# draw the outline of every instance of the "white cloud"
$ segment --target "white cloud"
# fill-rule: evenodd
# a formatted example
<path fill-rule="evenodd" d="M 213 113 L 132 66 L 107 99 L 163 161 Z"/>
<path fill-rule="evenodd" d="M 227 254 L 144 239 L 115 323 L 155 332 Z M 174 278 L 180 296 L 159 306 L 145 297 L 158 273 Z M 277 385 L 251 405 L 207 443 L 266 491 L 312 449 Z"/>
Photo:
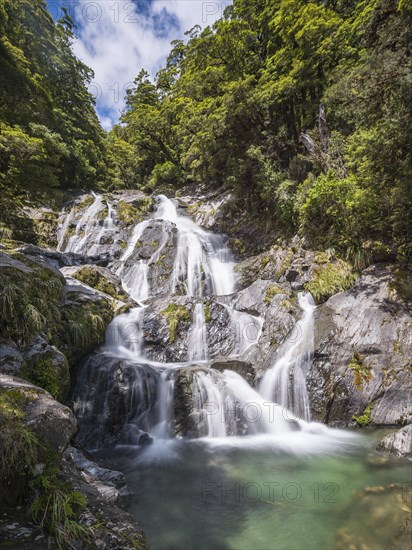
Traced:
<path fill-rule="evenodd" d="M 137 13 L 133 3 L 129 0 L 97 1 L 82 0 L 77 4 L 75 17 L 78 28 L 78 37 L 74 44 L 75 54 L 95 71 L 95 77 L 91 90 L 97 100 L 97 110 L 103 127 L 108 129 L 117 121 L 124 107 L 124 99 L 125 91 L 143 67 L 153 76 L 161 68 L 170 50 L 170 42 L 175 39 L 184 37 L 184 32 L 198 24 L 204 27 L 211 24 L 222 15 L 224 7 L 228 6 L 231 1 L 179 0 L 154 0 L 143 13 Z"/>

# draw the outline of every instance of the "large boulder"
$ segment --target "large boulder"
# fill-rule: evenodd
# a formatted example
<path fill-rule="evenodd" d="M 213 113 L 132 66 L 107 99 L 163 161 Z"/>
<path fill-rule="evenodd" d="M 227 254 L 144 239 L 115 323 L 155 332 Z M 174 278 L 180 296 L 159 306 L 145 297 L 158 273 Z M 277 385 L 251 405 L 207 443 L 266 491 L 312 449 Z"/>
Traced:
<path fill-rule="evenodd" d="M 412 456 L 412 424 L 409 424 L 401 429 L 389 434 L 383 438 L 377 447 L 377 451 L 387 452 L 396 456 L 401 457 L 408 457 Z"/>
<path fill-rule="evenodd" d="M 333 425 L 397 425 L 402 426 L 411 422 L 410 392 L 412 387 L 411 353 L 412 345 L 412 322 L 409 307 L 397 290 L 399 282 L 395 273 L 387 267 L 371 266 L 363 272 L 362 276 L 351 290 L 335 295 L 317 310 L 315 329 L 315 359 L 307 377 L 307 385 L 310 397 L 312 414 L 315 419 Z"/>
<path fill-rule="evenodd" d="M 66 449 L 71 439 L 77 430 L 77 425 L 75 417 L 70 409 L 54 400 L 48 392 L 21 379 L 5 375 L 0 375 L 0 392 L 11 393 L 12 397 L 19 396 L 19 402 L 24 413 L 24 424 L 36 434 L 41 444 L 47 445 L 56 452 L 60 454 Z"/>
<path fill-rule="evenodd" d="M 73 408 L 79 423 L 79 432 L 76 439 L 84 448 L 89 449 L 113 446 L 117 444 L 137 444 L 146 429 L 155 423 L 155 410 L 157 395 L 159 373 L 153 368 L 144 364 L 138 365 L 134 362 L 121 359 L 105 353 L 100 353 L 92 356 L 79 368 L 73 394 Z"/>

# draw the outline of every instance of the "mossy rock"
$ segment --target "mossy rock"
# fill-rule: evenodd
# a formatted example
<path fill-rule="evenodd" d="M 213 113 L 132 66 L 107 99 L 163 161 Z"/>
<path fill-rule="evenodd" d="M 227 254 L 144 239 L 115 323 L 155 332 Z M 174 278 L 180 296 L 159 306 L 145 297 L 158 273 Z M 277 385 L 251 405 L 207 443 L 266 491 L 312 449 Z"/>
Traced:
<path fill-rule="evenodd" d="M 189 322 L 192 320 L 192 316 L 189 310 L 186 306 L 177 304 L 170 303 L 166 309 L 160 313 L 167 319 L 169 330 L 169 339 L 172 344 L 175 340 L 176 332 L 178 331 L 181 322 Z"/>
<path fill-rule="evenodd" d="M 128 294 L 124 291 L 121 285 L 121 281 L 108 270 L 97 266 L 84 266 L 73 273 L 72 276 L 76 279 L 93 288 L 110 296 L 116 300 L 123 301 L 127 300 L 129 298 Z"/>
<path fill-rule="evenodd" d="M 325 258 L 318 255 L 315 260 L 323 264 L 316 268 L 313 276 L 311 280 L 305 284 L 305 290 L 310 292 L 317 302 L 324 302 L 332 296 L 340 292 L 344 292 L 353 286 L 358 278 L 358 274 L 354 272 L 351 266 L 346 262 L 342 260 L 329 261 Z"/>
<path fill-rule="evenodd" d="M 135 225 L 139 223 L 145 219 L 149 213 L 153 208 L 153 199 L 148 197 L 138 200 L 138 199 L 131 202 L 127 202 L 121 199 L 117 204 L 117 212 L 120 221 L 127 225 Z"/>

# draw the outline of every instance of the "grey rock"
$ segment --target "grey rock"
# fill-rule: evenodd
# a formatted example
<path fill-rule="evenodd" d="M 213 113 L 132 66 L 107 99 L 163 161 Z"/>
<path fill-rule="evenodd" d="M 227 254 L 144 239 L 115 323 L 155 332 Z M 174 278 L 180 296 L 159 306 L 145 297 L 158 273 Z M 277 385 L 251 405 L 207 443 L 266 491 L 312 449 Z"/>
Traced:
<path fill-rule="evenodd" d="M 20 379 L 5 375 L 0 375 L 0 388 L 8 390 L 19 390 L 27 397 L 24 406 L 27 416 L 25 422 L 37 435 L 41 443 L 47 444 L 53 449 L 60 454 L 66 449 L 70 441 L 77 429 L 77 425 L 75 417 L 70 409 L 54 400 L 46 391 Z"/>
<path fill-rule="evenodd" d="M 408 457 L 412 456 L 412 424 L 409 424 L 401 429 L 388 435 L 384 437 L 378 445 L 376 450 L 387 452 L 399 457 Z"/>
<path fill-rule="evenodd" d="M 412 387 L 412 372 L 410 360 L 412 345 L 412 321 L 408 307 L 394 292 L 395 275 L 386 267 L 372 266 L 365 270 L 353 288 L 346 292 L 335 295 L 317 310 L 315 328 L 315 359 L 307 377 L 307 384 L 311 402 L 312 413 L 315 419 L 334 425 L 346 426 L 354 423 L 353 418 L 362 415 L 368 406 L 372 406 L 371 423 L 377 425 L 405 425 L 411 421 L 410 391 Z"/>
<path fill-rule="evenodd" d="M 18 375 L 21 369 L 24 365 L 24 358 L 22 354 L 18 348 L 14 344 L 4 343 L 0 345 L 0 373 L 4 374 L 13 375 Z"/>
<path fill-rule="evenodd" d="M 94 462 L 86 457 L 83 452 L 73 447 L 69 447 L 65 452 L 64 459 L 73 461 L 80 471 L 81 477 L 90 485 L 95 488 L 103 501 L 117 505 L 125 509 L 130 506 L 132 494 L 127 486 L 123 473 L 115 470 L 111 470 L 99 466 Z"/>

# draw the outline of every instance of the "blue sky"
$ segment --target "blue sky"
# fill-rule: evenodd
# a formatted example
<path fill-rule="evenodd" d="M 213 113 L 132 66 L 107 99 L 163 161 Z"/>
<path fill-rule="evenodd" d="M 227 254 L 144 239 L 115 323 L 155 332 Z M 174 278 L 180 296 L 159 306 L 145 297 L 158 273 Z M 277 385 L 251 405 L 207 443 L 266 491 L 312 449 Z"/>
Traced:
<path fill-rule="evenodd" d="M 211 24 L 222 15 L 224 8 L 230 4 L 232 0 L 95 0 L 47 0 L 50 13 L 56 19 L 62 16 L 62 7 L 66 8 L 75 21 L 78 36 L 73 47 L 76 55 L 95 71 L 95 77 L 90 89 L 96 99 L 96 108 L 103 127 L 108 129 L 117 122 L 124 107 L 125 91 L 143 67 L 153 76 L 162 67 L 170 50 L 170 42 L 175 39 L 184 37 L 184 33 L 198 23 L 203 27 Z"/>

